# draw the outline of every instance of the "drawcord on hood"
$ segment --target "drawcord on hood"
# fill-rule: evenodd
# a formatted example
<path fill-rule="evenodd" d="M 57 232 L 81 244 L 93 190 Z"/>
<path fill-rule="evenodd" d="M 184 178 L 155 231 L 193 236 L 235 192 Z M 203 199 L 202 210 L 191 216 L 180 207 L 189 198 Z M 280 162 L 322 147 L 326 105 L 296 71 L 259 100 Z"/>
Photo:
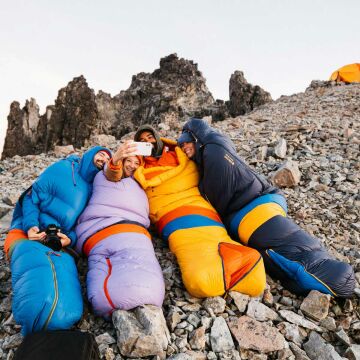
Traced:
<path fill-rule="evenodd" d="M 74 168 L 74 161 L 71 162 L 72 170 L 72 178 L 74 186 L 77 186 L 75 177 Z"/>

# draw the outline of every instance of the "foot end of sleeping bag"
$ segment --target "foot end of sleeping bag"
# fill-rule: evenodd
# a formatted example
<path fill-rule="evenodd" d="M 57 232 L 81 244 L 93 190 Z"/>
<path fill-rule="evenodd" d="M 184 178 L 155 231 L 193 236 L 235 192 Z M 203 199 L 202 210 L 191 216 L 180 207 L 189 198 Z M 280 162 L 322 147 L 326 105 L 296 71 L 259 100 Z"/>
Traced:
<path fill-rule="evenodd" d="M 264 291 L 266 284 L 266 278 L 263 260 L 260 254 L 257 250 L 245 246 L 229 243 L 219 243 L 219 253 L 222 259 L 224 279 L 226 291 L 231 290 L 240 292 L 252 296 L 259 296 Z"/>

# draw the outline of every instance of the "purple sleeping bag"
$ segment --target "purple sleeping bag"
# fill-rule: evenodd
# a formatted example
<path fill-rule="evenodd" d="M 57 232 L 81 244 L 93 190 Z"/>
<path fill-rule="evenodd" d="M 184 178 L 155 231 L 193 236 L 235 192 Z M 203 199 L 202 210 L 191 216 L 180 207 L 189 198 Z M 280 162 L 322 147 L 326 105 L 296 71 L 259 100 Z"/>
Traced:
<path fill-rule="evenodd" d="M 96 314 L 107 317 L 116 309 L 128 310 L 144 304 L 149 304 L 161 307 L 164 297 L 165 290 L 162 272 L 156 257 L 151 240 L 146 229 L 150 224 L 148 216 L 149 212 L 148 200 L 146 194 L 133 178 L 125 178 L 118 182 L 111 182 L 106 179 L 102 170 L 95 178 L 93 186 L 93 193 L 87 207 L 79 218 L 76 230 L 78 240 L 76 245 L 77 251 L 88 255 L 88 263 L 87 286 L 88 298 Z"/>

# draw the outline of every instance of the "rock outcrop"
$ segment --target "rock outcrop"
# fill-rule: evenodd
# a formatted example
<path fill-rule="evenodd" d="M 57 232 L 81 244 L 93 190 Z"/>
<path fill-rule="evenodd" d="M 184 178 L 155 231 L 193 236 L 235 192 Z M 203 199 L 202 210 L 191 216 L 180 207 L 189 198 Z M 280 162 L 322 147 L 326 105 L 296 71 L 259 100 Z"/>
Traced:
<path fill-rule="evenodd" d="M 51 150 L 57 145 L 67 145 L 71 144 L 78 148 L 85 145 L 86 141 L 92 136 L 101 134 L 112 135 L 118 138 L 145 123 L 156 125 L 162 124 L 162 129 L 178 127 L 191 116 L 198 117 L 211 116 L 212 120 L 217 121 L 224 120 L 230 114 L 234 116 L 248 112 L 258 106 L 272 100 L 270 95 L 259 87 L 247 83 L 241 72 L 235 72 L 230 79 L 230 101 L 215 100 L 206 85 L 206 81 L 196 64 L 192 61 L 180 58 L 175 53 L 160 59 L 160 67 L 150 74 L 142 72 L 133 76 L 130 87 L 113 97 L 105 92 L 101 91 L 97 94 L 88 85 L 84 76 L 79 76 L 70 81 L 67 86 L 59 90 L 55 104 L 47 107 L 44 115 L 40 116 L 38 107 L 34 99 L 27 101 L 24 108 L 20 109 L 20 104 L 16 102 L 12 103 L 8 120 L 8 128 L 4 147 L 2 155 L 2 159 L 16 155 L 36 154 Z"/>
<path fill-rule="evenodd" d="M 264 104 L 272 101 L 271 95 L 267 92 L 257 85 L 254 86 L 246 81 L 243 72 L 239 71 L 235 71 L 231 76 L 229 84 L 229 99 L 230 99 L 228 104 L 229 112 L 232 117 L 235 117 L 239 115 L 243 115 L 253 110 L 257 107 Z"/>
<path fill-rule="evenodd" d="M 36 103 L 35 99 L 31 98 L 30 101 L 26 101 L 25 105 L 21 110 L 19 102 L 15 101 L 10 104 L 10 112 L 8 116 L 8 123 L 7 134 L 5 140 L 3 154 L 3 158 L 9 156 L 13 156 L 17 154 L 22 156 L 28 154 L 38 152 L 38 142 L 39 138 L 38 133 L 38 128 L 40 121 L 39 107 Z"/>
<path fill-rule="evenodd" d="M 84 145 L 86 139 L 95 134 L 104 134 L 113 135 L 118 138 L 142 124 L 147 123 L 155 125 L 162 123 L 179 123 L 185 120 L 190 116 L 196 116 L 200 117 L 214 114 L 214 119 L 223 120 L 227 114 L 225 103 L 221 101 L 215 101 L 206 85 L 206 81 L 199 70 L 197 65 L 191 61 L 179 58 L 175 53 L 160 60 L 160 68 L 151 73 L 140 73 L 132 77 L 131 86 L 114 97 L 102 91 L 95 95 L 94 90 L 90 88 L 83 76 L 76 77 L 64 88 L 60 89 L 54 105 L 48 106 L 44 115 L 40 116 L 38 107 L 34 99 L 30 99 L 22 110 L 17 102 L 12 103 L 8 123 L 8 128 L 2 158 L 35 153 L 46 152 L 56 145 L 67 145 L 71 144 L 78 148 Z"/>

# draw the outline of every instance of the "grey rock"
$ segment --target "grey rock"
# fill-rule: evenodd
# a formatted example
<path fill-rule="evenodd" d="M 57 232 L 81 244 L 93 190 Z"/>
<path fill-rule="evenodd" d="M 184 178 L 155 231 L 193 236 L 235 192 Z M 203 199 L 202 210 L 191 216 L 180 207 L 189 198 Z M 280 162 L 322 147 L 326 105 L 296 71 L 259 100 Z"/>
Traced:
<path fill-rule="evenodd" d="M 155 306 L 150 305 L 147 305 L 136 308 L 133 312 L 128 311 L 118 310 L 113 313 L 113 322 L 117 332 L 117 343 L 122 356 L 139 357 L 154 355 L 162 355 L 164 350 L 166 350 L 170 339 L 170 335 L 166 325 L 166 322 L 161 309 Z"/>
<path fill-rule="evenodd" d="M 212 350 L 215 352 L 220 352 L 230 350 L 235 348 L 230 332 L 225 320 L 221 317 L 217 317 L 214 321 L 211 329 L 210 338 Z"/>
<path fill-rule="evenodd" d="M 266 306 L 255 299 L 251 299 L 248 305 L 248 307 L 246 315 L 256 320 L 261 321 L 275 320 L 279 320 L 280 318 L 276 312 Z"/>
<path fill-rule="evenodd" d="M 95 337 L 96 342 L 100 345 L 101 344 L 110 345 L 116 343 L 116 340 L 108 333 L 104 333 Z"/>
<path fill-rule="evenodd" d="M 55 144 L 54 151 L 55 156 L 60 157 L 65 157 L 69 155 L 70 154 L 75 152 L 73 145 L 66 145 L 62 146 L 56 145 Z"/>
<path fill-rule="evenodd" d="M 322 330 L 321 328 L 312 322 L 307 320 L 299 315 L 291 311 L 287 310 L 280 310 L 279 313 L 282 317 L 291 323 L 298 325 L 311 330 L 315 330 L 321 332 Z"/>
<path fill-rule="evenodd" d="M 282 329 L 282 334 L 284 335 L 287 340 L 291 341 L 297 345 L 301 347 L 304 339 L 304 338 L 300 333 L 299 328 L 297 325 L 286 322 L 284 322 L 280 324 Z"/>
<path fill-rule="evenodd" d="M 286 342 L 282 334 L 275 328 L 270 326 L 265 323 L 259 322 L 247 316 L 242 316 L 239 318 L 230 320 L 228 324 L 231 332 L 239 344 L 239 348 L 254 350 L 264 353 L 281 350 L 285 348 L 285 344 Z"/>
<path fill-rule="evenodd" d="M 213 297 L 207 298 L 203 301 L 202 305 L 209 313 L 213 312 L 215 314 L 223 313 L 225 309 L 226 303 L 226 301 L 222 298 L 218 296 L 217 297 Z"/>
<path fill-rule="evenodd" d="M 346 332 L 342 329 L 338 330 L 340 331 L 335 332 L 335 335 L 344 345 L 349 346 L 351 345 L 351 342 L 349 337 Z"/>
<path fill-rule="evenodd" d="M 345 355 L 347 359 L 352 360 L 360 360 L 360 345 L 357 345 L 353 344 L 346 350 Z"/>
<path fill-rule="evenodd" d="M 23 336 L 19 333 L 17 333 L 15 334 L 5 338 L 2 348 L 4 350 L 13 349 L 17 347 L 21 344 L 23 340 Z"/>
<path fill-rule="evenodd" d="M 236 306 L 240 312 L 241 313 L 243 313 L 245 311 L 250 298 L 249 296 L 238 292 L 232 291 L 230 291 L 229 294 L 232 299 L 233 299 Z"/>
<path fill-rule="evenodd" d="M 304 348 L 306 352 L 310 359 L 315 360 L 341 360 L 342 358 L 335 350 L 332 345 L 326 343 L 324 339 L 316 332 L 312 331 L 310 334 L 309 341 L 304 344 Z"/>
<path fill-rule="evenodd" d="M 274 149 L 274 152 L 277 157 L 283 159 L 285 158 L 287 150 L 287 143 L 285 139 L 281 138 L 276 145 Z"/>
<path fill-rule="evenodd" d="M 324 294 L 316 290 L 312 290 L 307 296 L 301 304 L 300 309 L 304 314 L 317 321 L 319 321 L 326 318 L 328 314 L 330 303 L 331 296 L 327 294 Z"/>
<path fill-rule="evenodd" d="M 330 331 L 335 331 L 336 329 L 336 323 L 334 319 L 330 317 L 326 317 L 325 319 L 321 320 L 319 325 L 324 328 Z"/>
<path fill-rule="evenodd" d="M 191 347 L 191 349 L 196 350 L 203 350 L 205 347 L 206 338 L 205 337 L 205 328 L 203 327 L 199 327 L 199 328 L 195 330 L 190 334 L 190 338 L 189 343 Z"/>
<path fill-rule="evenodd" d="M 301 174 L 297 164 L 295 161 L 287 160 L 273 175 L 272 180 L 275 185 L 281 188 L 284 187 L 294 187 L 300 182 Z"/>
<path fill-rule="evenodd" d="M 295 344 L 290 342 L 289 345 L 289 347 L 295 356 L 295 360 L 309 360 L 309 357 L 305 354 L 307 353 Z"/>
<path fill-rule="evenodd" d="M 189 355 L 185 353 L 181 353 L 174 355 L 168 358 L 168 360 L 193 360 L 193 358 Z"/>

